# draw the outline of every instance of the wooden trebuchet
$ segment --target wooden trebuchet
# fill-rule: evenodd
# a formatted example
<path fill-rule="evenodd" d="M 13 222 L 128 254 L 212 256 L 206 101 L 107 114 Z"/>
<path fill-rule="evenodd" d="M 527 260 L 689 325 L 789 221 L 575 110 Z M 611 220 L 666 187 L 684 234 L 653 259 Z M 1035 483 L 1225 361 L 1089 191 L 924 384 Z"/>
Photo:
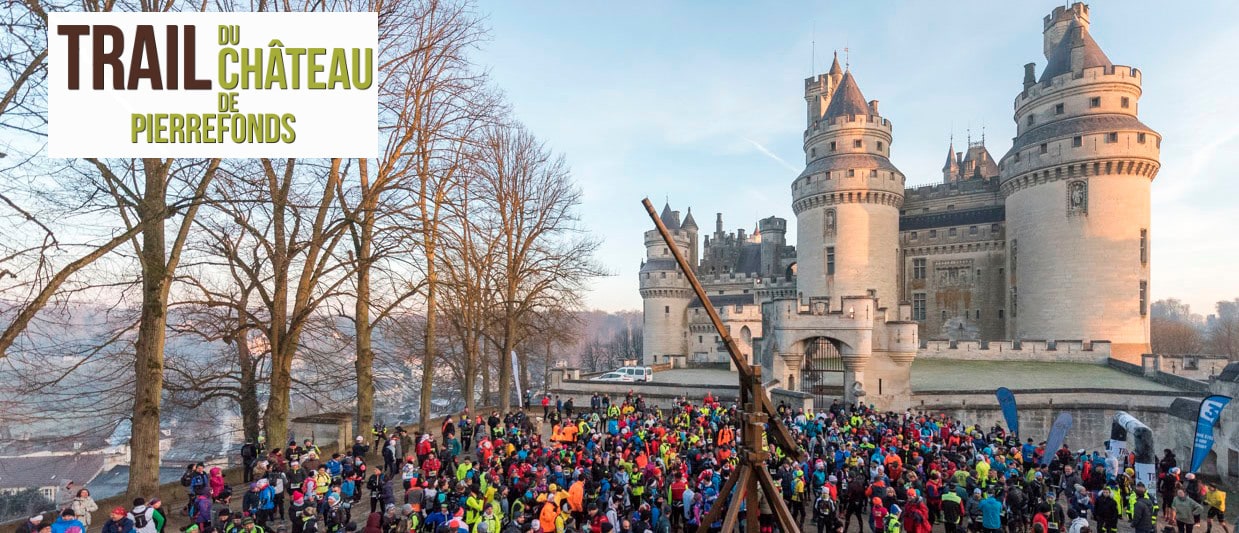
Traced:
<path fill-rule="evenodd" d="M 759 532 L 760 500 L 763 496 L 773 509 L 777 523 L 784 533 L 800 533 L 799 529 L 765 465 L 770 456 L 765 447 L 767 430 L 771 439 L 788 457 L 799 458 L 802 452 L 788 430 L 779 419 L 762 385 L 762 368 L 758 365 L 751 365 L 742 358 L 738 346 L 728 332 L 689 263 L 674 242 L 669 231 L 658 216 L 652 203 L 646 198 L 641 202 L 706 311 L 738 371 L 741 415 L 741 444 L 738 451 L 739 465 L 728 478 L 709 512 L 699 525 L 698 533 L 707 533 L 711 524 L 723 518 L 722 532 L 730 533 L 735 529 L 743 502 L 746 512 L 746 533 Z"/>

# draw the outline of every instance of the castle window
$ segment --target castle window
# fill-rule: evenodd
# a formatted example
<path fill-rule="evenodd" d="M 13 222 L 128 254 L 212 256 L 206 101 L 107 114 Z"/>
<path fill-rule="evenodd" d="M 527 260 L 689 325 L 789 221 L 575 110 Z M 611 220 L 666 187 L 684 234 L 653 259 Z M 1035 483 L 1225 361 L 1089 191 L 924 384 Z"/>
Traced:
<path fill-rule="evenodd" d="M 950 204 L 947 206 L 947 210 L 950 211 L 955 209 L 955 205 L 954 204 Z"/>
<path fill-rule="evenodd" d="M 698 344 L 703 344 L 704 342 L 703 336 L 698 335 Z"/>
<path fill-rule="evenodd" d="M 978 320 L 982 317 L 980 317 L 981 312 L 980 309 L 976 309 L 978 310 L 975 310 L 975 319 Z"/>
<path fill-rule="evenodd" d="M 1130 101 L 1129 97 L 1122 97 L 1121 100 L 1121 107 L 1125 109 L 1129 108 L 1130 102 Z"/>
<path fill-rule="evenodd" d="M 930 230 L 929 235 L 930 238 L 936 238 L 937 236 L 937 231 L 936 229 L 934 230 Z"/>
<path fill-rule="evenodd" d="M 854 177 L 855 175 L 855 170 L 853 169 L 849 169 L 847 172 L 847 176 L 850 177 Z"/>
<path fill-rule="evenodd" d="M 663 255 L 667 255 L 669 254 L 669 250 L 668 248 L 664 248 L 663 253 Z"/>
<path fill-rule="evenodd" d="M 1063 103 L 1060 103 L 1055 105 L 1055 114 L 1057 115 L 1061 115 L 1065 112 Z"/>
<path fill-rule="evenodd" d="M 835 234 L 836 230 L 836 213 L 834 209 L 826 209 L 823 216 L 824 230 L 824 236 L 831 236 Z"/>
<path fill-rule="evenodd" d="M 1000 267 L 999 270 L 999 277 L 1000 279 L 1004 277 L 1005 275 L 1005 268 Z"/>
<path fill-rule="evenodd" d="M 996 234 L 1000 232 L 1000 228 L 999 224 L 992 224 L 990 228 L 990 232 L 994 234 Z"/>
<path fill-rule="evenodd" d="M 884 143 L 881 141 L 877 141 L 877 150 L 880 152 L 882 152 L 884 148 Z"/>
<path fill-rule="evenodd" d="M 1148 308 L 1147 304 L 1148 282 L 1145 280 L 1141 280 L 1139 286 L 1139 295 L 1140 315 L 1143 316 L 1147 315 Z"/>
<path fill-rule="evenodd" d="M 859 139 L 855 139 L 853 143 L 854 148 L 863 148 L 863 141 Z"/>
<path fill-rule="evenodd" d="M 1148 233 L 1148 229 L 1140 229 L 1140 246 L 1139 250 L 1140 254 L 1140 261 L 1142 265 L 1147 265 Z"/>
<path fill-rule="evenodd" d="M 1106 134 L 1106 143 L 1118 143 L 1118 136 L 1117 132 L 1110 132 Z"/>
<path fill-rule="evenodd" d="M 669 306 L 664 306 L 664 311 L 667 315 L 668 314 L 670 313 L 670 309 Z"/>
<path fill-rule="evenodd" d="M 1080 136 L 1075 136 L 1073 139 L 1073 147 L 1077 147 L 1077 148 L 1082 146 L 1082 137 Z"/>
<path fill-rule="evenodd" d="M 941 321 L 946 322 L 948 315 L 946 310 L 942 310 L 941 313 Z"/>
<path fill-rule="evenodd" d="M 816 155 L 816 149 L 815 147 L 810 149 L 810 157 L 815 157 Z"/>
<path fill-rule="evenodd" d="M 978 233 L 978 226 L 973 225 L 975 226 L 970 226 L 969 231 L 969 235 L 977 235 Z"/>
<path fill-rule="evenodd" d="M 660 272 L 660 279 L 665 279 L 666 277 L 666 272 Z"/>
<path fill-rule="evenodd" d="M 830 276 L 835 274 L 835 247 L 831 246 L 826 248 L 826 275 Z"/>
<path fill-rule="evenodd" d="M 836 151 L 837 147 L 837 143 L 835 141 L 831 141 L 833 142 L 830 142 L 830 151 Z"/>
<path fill-rule="evenodd" d="M 878 177 L 878 171 L 875 169 L 874 169 L 870 171 L 870 176 L 871 178 L 875 178 Z"/>
<path fill-rule="evenodd" d="M 1019 153 L 1018 151 L 1014 154 L 1013 158 L 1014 162 L 1019 162 L 1021 157 L 1020 151 Z"/>
<path fill-rule="evenodd" d="M 743 305 L 738 304 L 734 306 L 734 311 L 738 313 L 743 312 Z"/>
<path fill-rule="evenodd" d="M 1017 317 L 1018 313 L 1018 294 L 1017 287 L 1012 286 L 1011 290 L 1012 297 L 1011 295 L 1012 308 L 1011 306 L 1012 314 L 1011 312 L 1013 318 Z"/>
<path fill-rule="evenodd" d="M 918 292 L 913 294 L 913 303 L 912 316 L 913 320 L 918 320 L 922 321 L 926 319 L 926 293 Z"/>
<path fill-rule="evenodd" d="M 1035 122 L 1035 115 L 1031 114 L 1027 116 L 1027 120 L 1026 122 L 1028 126 L 1032 126 Z"/>
<path fill-rule="evenodd" d="M 926 258 L 913 258 L 913 279 L 926 279 Z"/>
<path fill-rule="evenodd" d="M 1137 133 L 1137 142 L 1140 144 L 1145 144 L 1146 142 L 1146 133 Z"/>
<path fill-rule="evenodd" d="M 913 240 L 917 240 L 918 238 L 918 232 L 916 231 L 912 231 L 910 234 L 910 239 Z"/>
<path fill-rule="evenodd" d="M 1090 107 L 1093 108 L 1097 108 L 1101 106 L 1101 98 L 1099 97 L 1094 97 L 1090 99 Z"/>
<path fill-rule="evenodd" d="M 1040 154 L 1044 154 L 1048 153 L 1048 144 L 1046 143 L 1041 143 L 1039 149 L 1040 147 Z"/>
<path fill-rule="evenodd" d="M 998 318 L 999 320 L 1003 320 L 1004 318 L 1004 310 L 1002 309 L 998 309 Z"/>
<path fill-rule="evenodd" d="M 955 228 L 949 228 L 948 233 L 950 237 L 954 237 L 957 236 L 957 229 Z"/>

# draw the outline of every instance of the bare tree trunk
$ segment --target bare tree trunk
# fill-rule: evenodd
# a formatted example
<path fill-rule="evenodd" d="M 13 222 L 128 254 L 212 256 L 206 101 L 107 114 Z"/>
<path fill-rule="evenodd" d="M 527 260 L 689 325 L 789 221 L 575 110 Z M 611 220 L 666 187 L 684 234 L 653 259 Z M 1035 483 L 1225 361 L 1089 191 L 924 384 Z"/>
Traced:
<path fill-rule="evenodd" d="M 463 390 L 465 398 L 465 407 L 471 413 L 475 413 L 476 401 L 475 403 L 477 374 L 477 344 L 472 333 L 469 333 L 464 348 L 465 358 L 463 386 Z"/>
<path fill-rule="evenodd" d="M 137 211 L 143 224 L 141 257 L 142 271 L 142 294 L 141 317 L 135 348 L 135 392 L 131 425 L 131 466 L 127 492 L 131 495 L 153 494 L 158 487 L 160 421 L 168 286 L 169 280 L 166 263 L 165 216 L 167 164 L 159 160 L 145 160 L 143 165 L 145 174 L 145 190 Z"/>
<path fill-rule="evenodd" d="M 514 301 L 516 295 L 515 278 L 509 275 L 505 292 L 505 309 L 503 343 L 503 348 L 499 356 L 499 394 L 498 403 L 501 413 L 505 413 L 509 411 L 511 404 L 511 393 L 513 376 L 511 370 L 511 355 L 515 348 L 516 324 L 515 306 Z"/>
<path fill-rule="evenodd" d="M 435 266 L 435 245 L 431 242 L 426 243 L 426 285 L 426 303 L 427 311 L 425 331 L 425 344 L 424 348 L 422 384 L 420 399 L 419 425 L 424 432 L 430 427 L 430 422 L 432 406 L 432 393 L 435 371 L 435 350 L 437 317 L 436 296 L 438 284 L 437 273 Z"/>
<path fill-rule="evenodd" d="M 356 393 L 356 434 L 361 435 L 373 425 L 375 387 L 373 379 L 374 353 L 372 347 L 372 325 L 370 315 L 372 253 L 377 202 L 379 195 L 370 193 L 367 161 L 363 159 L 358 161 L 363 194 L 360 208 L 362 221 L 360 238 L 356 245 L 356 292 L 354 302 Z"/>
<path fill-rule="evenodd" d="M 257 394 L 257 361 L 250 352 L 247 331 L 244 327 L 234 340 L 240 372 L 240 378 L 239 405 L 242 417 L 242 426 L 245 439 L 249 442 L 256 442 L 260 433 L 260 415 L 259 402 Z M 278 446 L 283 443 L 273 443 L 272 446 Z"/>

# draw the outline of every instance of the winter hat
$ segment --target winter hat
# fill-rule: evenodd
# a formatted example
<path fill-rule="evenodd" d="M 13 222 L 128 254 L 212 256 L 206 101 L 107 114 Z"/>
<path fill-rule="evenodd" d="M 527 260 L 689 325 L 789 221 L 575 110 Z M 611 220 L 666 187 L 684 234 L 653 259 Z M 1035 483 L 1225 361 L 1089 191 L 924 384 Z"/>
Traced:
<path fill-rule="evenodd" d="M 114 508 L 111 512 L 111 514 L 115 515 L 119 514 L 120 515 L 124 515 L 128 513 L 128 511 L 124 508 L 119 506 Z"/>
<path fill-rule="evenodd" d="M 31 517 L 30 517 L 29 521 L 37 524 L 42 522 L 43 520 L 43 516 L 42 514 L 38 514 Z"/>
<path fill-rule="evenodd" d="M 293 493 L 292 499 L 294 503 L 299 504 L 304 503 L 304 496 L 301 492 L 297 491 Z"/>

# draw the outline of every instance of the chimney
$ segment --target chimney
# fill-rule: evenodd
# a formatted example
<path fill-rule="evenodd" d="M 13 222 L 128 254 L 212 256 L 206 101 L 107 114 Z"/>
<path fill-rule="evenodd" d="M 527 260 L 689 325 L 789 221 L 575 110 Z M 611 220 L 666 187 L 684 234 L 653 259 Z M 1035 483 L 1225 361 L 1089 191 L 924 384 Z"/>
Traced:
<path fill-rule="evenodd" d="M 1027 63 L 1024 67 L 1024 75 L 1023 86 L 1025 90 L 1035 85 L 1036 81 L 1035 75 L 1036 63 Z"/>
<path fill-rule="evenodd" d="M 880 115 L 879 110 L 879 100 L 872 100 L 869 102 L 869 106 L 873 115 Z"/>
<path fill-rule="evenodd" d="M 742 244 L 746 242 L 746 234 L 744 229 L 743 228 L 739 228 L 737 234 L 738 242 Z"/>

